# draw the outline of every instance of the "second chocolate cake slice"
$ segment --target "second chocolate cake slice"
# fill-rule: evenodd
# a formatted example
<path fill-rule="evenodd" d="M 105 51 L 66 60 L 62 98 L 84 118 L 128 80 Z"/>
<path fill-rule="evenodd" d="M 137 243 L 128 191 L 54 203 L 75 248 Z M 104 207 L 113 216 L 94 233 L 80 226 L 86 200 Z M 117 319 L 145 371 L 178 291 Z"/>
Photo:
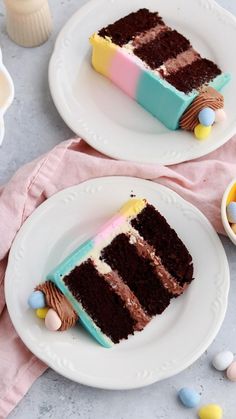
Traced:
<path fill-rule="evenodd" d="M 131 199 L 106 223 L 92 239 L 84 243 L 70 255 L 48 275 L 48 280 L 53 281 L 69 301 L 86 329 L 90 332 L 101 345 L 108 347 L 125 339 L 136 331 L 141 331 L 150 321 L 153 316 L 161 314 L 168 306 L 172 298 L 182 294 L 193 278 L 193 269 L 192 258 L 184 244 L 157 209 L 144 199 Z"/>

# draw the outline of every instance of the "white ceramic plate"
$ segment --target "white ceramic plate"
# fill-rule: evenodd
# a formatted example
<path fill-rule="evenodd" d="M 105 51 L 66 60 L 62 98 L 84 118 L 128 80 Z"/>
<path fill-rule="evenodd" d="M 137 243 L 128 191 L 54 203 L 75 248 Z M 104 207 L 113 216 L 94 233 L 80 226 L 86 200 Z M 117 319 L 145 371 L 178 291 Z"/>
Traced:
<path fill-rule="evenodd" d="M 11 249 L 5 282 L 6 300 L 12 321 L 19 335 L 32 352 L 59 373 L 75 381 L 97 387 L 111 389 L 128 389 L 141 387 L 178 373 L 194 362 L 208 347 L 218 332 L 225 315 L 229 285 L 229 270 L 225 253 L 219 238 L 205 217 L 194 207 L 169 189 L 149 181 L 126 177 L 108 177 L 91 180 L 58 193 L 41 205 L 26 222 L 18 234 Z M 97 343 L 79 326 L 66 332 L 54 333 L 47 330 L 44 325 L 27 306 L 27 299 L 36 284 L 45 280 L 46 274 L 60 261 L 82 242 L 93 235 L 98 227 L 106 220 L 129 198 L 131 193 L 141 197 L 145 197 L 161 211 L 183 240 L 193 257 L 195 279 L 185 294 L 174 300 L 162 315 L 154 318 L 144 330 L 110 349 L 103 348 Z"/>
<path fill-rule="evenodd" d="M 149 163 L 160 163 L 168 165 L 197 158 L 211 152 L 229 140 L 236 131 L 235 97 L 236 85 L 236 55 L 232 53 L 232 40 L 236 39 L 236 19 L 212 0 L 173 0 L 169 1 L 157 0 L 92 0 L 79 10 L 68 22 L 62 30 L 57 40 L 49 68 L 49 81 L 52 97 L 60 114 L 64 120 L 74 132 L 82 137 L 94 148 L 114 158 Z M 93 32 L 113 21 L 141 7 L 146 7 L 152 10 L 158 10 L 168 24 L 180 31 L 188 37 L 201 54 L 215 61 L 223 70 L 232 73 L 233 79 L 230 84 L 224 90 L 228 118 L 225 123 L 214 126 L 212 137 L 204 142 L 200 142 L 195 139 L 193 134 L 179 130 L 174 132 L 167 129 L 133 100 L 128 97 L 108 80 L 94 71 L 90 64 L 91 50 L 88 39 Z"/>
<path fill-rule="evenodd" d="M 11 104 L 13 100 L 14 96 L 14 87 L 13 82 L 6 68 L 3 64 L 2 59 L 2 53 L 0 48 L 0 146 L 2 143 L 5 131 L 4 122 L 3 116 Z"/>

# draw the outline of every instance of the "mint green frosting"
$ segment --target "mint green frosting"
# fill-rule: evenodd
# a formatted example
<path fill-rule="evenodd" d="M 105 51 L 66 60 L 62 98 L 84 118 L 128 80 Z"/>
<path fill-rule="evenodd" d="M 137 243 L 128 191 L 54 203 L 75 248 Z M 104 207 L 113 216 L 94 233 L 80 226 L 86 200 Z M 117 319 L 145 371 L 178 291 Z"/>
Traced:
<path fill-rule="evenodd" d="M 80 246 L 61 263 L 53 270 L 47 275 L 47 279 L 55 283 L 55 284 L 61 291 L 72 305 L 79 318 L 80 322 L 83 326 L 95 339 L 98 342 L 105 348 L 109 348 L 113 346 L 113 342 L 104 334 L 102 332 L 92 319 L 87 313 L 82 306 L 81 303 L 76 300 L 68 288 L 63 281 L 63 277 L 71 272 L 81 261 L 85 259 L 88 254 L 92 249 L 94 245 L 93 240 L 88 240 Z"/>
<path fill-rule="evenodd" d="M 105 335 L 102 332 L 99 328 L 94 322 L 93 320 L 87 313 L 82 306 L 81 303 L 76 300 L 72 294 L 63 281 L 63 279 L 61 276 L 61 272 L 59 268 L 57 272 L 55 269 L 54 274 L 48 274 L 47 279 L 55 283 L 55 284 L 66 297 L 73 307 L 79 318 L 79 320 L 82 325 L 95 339 L 99 343 L 105 348 L 109 348 L 113 346 L 112 341 Z"/>
<path fill-rule="evenodd" d="M 92 249 L 94 245 L 93 240 L 88 240 L 82 244 L 77 248 L 67 257 L 53 270 L 50 272 L 48 276 L 52 276 L 53 277 L 59 273 L 62 277 L 66 275 L 73 270 L 75 266 L 78 265 L 81 260 L 85 259 L 87 255 Z"/>
<path fill-rule="evenodd" d="M 232 77 L 230 73 L 224 73 L 218 76 L 211 82 L 208 84 L 216 90 L 220 92 L 226 84 L 228 84 Z"/>
<path fill-rule="evenodd" d="M 161 78 L 150 70 L 146 70 L 141 72 L 136 92 L 136 101 L 162 122 L 165 126 L 171 130 L 175 130 L 179 128 L 179 122 L 183 114 L 195 98 L 199 93 L 198 91 L 194 91 L 189 94 L 186 94 L 178 90 L 165 80 Z M 230 73 L 223 73 L 215 78 L 209 85 L 219 91 L 228 83 L 231 78 Z"/>

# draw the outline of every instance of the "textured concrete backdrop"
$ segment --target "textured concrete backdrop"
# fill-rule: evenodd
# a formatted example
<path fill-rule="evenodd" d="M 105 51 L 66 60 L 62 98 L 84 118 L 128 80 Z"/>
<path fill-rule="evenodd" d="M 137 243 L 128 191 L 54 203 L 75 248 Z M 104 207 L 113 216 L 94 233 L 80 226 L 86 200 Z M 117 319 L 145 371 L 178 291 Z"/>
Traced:
<path fill-rule="evenodd" d="M 41 377 L 37 380 L 23 400 L 10 415 L 10 419 L 37 419 L 62 418 L 101 419 L 105 418 L 114 419 L 193 419 L 197 417 L 194 411 L 184 409 L 176 399 L 176 391 L 183 386 L 192 386 L 202 393 L 202 403 L 217 402 L 225 408 L 225 419 L 236 419 L 236 410 L 235 385 L 224 379 L 222 375 L 211 368 L 210 364 L 213 354 L 220 350 L 228 348 L 236 353 L 236 272 L 235 249 L 226 238 L 222 240 L 230 263 L 231 275 L 231 287 L 229 305 L 226 318 L 219 334 L 206 353 L 188 369 L 172 378 L 139 390 L 127 391 L 107 391 L 94 389 L 77 384 L 62 377 L 50 369 Z M 6 127 L 6 133 L 3 145 L 0 151 L 0 184 L 4 184 L 20 166 L 50 149 L 59 142 L 74 135 L 59 116 L 52 101 L 48 86 L 47 72 L 48 64 L 58 32 L 67 20 L 87 0 L 50 0 L 54 21 L 54 32 L 49 41 L 39 48 L 35 49 L 24 49 L 17 46 L 8 39 L 5 29 L 4 6 L 0 3 L 0 44 L 2 48 L 5 63 L 14 80 L 16 90 L 14 103 L 5 116 Z M 236 0 L 217 0 L 222 5 L 236 15 Z"/>

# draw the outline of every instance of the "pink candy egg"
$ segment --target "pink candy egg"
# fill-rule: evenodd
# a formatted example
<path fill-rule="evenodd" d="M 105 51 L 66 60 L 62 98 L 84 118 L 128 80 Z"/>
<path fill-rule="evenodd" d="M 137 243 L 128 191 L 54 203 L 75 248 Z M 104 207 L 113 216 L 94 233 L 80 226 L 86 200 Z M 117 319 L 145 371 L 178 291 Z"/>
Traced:
<path fill-rule="evenodd" d="M 234 361 L 228 368 L 226 373 L 227 377 L 230 381 L 232 381 L 236 382 L 236 361 Z"/>
<path fill-rule="evenodd" d="M 49 309 L 46 315 L 45 320 L 45 325 L 47 329 L 51 331 L 55 331 L 59 329 L 60 328 L 62 323 L 61 320 L 55 310 L 51 309 Z"/>
<path fill-rule="evenodd" d="M 225 121 L 227 117 L 226 114 L 225 110 L 223 109 L 217 109 L 215 112 L 215 122 L 218 123 Z"/>

